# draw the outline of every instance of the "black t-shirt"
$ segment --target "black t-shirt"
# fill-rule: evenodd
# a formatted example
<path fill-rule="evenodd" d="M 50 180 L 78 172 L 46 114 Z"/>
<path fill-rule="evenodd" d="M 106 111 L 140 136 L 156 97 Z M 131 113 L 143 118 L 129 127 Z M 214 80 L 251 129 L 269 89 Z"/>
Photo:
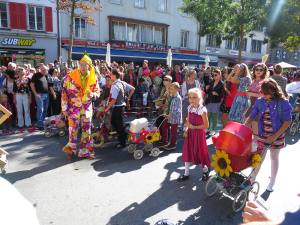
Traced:
<path fill-rule="evenodd" d="M 31 83 L 33 83 L 35 87 L 37 93 L 48 93 L 49 89 L 49 87 L 53 86 L 53 84 L 49 83 L 48 79 L 48 75 L 41 75 L 43 74 L 39 73 L 40 72 L 36 73 L 32 76 Z"/>

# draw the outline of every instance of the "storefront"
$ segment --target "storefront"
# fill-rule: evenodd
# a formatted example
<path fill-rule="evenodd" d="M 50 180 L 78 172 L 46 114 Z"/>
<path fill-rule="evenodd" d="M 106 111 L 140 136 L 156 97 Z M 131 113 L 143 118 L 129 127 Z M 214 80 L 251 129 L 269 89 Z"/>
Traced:
<path fill-rule="evenodd" d="M 56 39 L 52 38 L 42 38 L 20 37 L 15 37 L 5 36 L 0 39 L 0 65 L 6 65 L 10 62 L 14 62 L 21 65 L 30 63 L 31 65 L 35 66 L 41 63 L 46 63 L 53 62 L 56 58 L 56 50 L 57 52 L 56 43 Z"/>

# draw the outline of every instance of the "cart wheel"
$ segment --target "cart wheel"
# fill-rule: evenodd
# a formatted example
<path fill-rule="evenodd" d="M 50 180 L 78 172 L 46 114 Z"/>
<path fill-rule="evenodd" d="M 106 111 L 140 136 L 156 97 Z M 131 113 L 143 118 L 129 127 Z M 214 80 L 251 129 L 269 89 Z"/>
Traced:
<path fill-rule="evenodd" d="M 136 145 L 134 144 L 130 144 L 128 147 L 128 152 L 129 154 L 133 154 L 134 153 L 136 149 Z"/>
<path fill-rule="evenodd" d="M 93 143 L 93 147 L 96 148 L 101 148 L 104 144 L 105 141 L 103 136 L 102 135 L 97 133 L 98 132 L 96 132 L 92 134 Z"/>
<path fill-rule="evenodd" d="M 150 156 L 157 157 L 158 157 L 160 153 L 160 149 L 156 147 L 157 148 L 153 148 L 151 151 Z"/>
<path fill-rule="evenodd" d="M 134 153 L 134 159 L 138 160 L 142 159 L 144 154 L 142 150 L 135 150 Z"/>
<path fill-rule="evenodd" d="M 232 206 L 232 208 L 234 212 L 238 212 L 242 210 L 246 203 L 247 199 L 247 192 L 244 190 L 240 190 L 234 198 Z"/>
<path fill-rule="evenodd" d="M 260 188 L 260 187 L 259 183 L 255 181 L 251 186 L 251 187 L 248 193 L 248 201 L 253 201 L 257 198 Z"/>
<path fill-rule="evenodd" d="M 6 174 L 6 169 L 4 168 L 2 168 L 1 171 L 3 175 Z"/>
<path fill-rule="evenodd" d="M 296 134 L 298 127 L 298 126 L 297 122 L 293 122 L 290 127 L 289 131 L 292 136 L 294 136 Z"/>
<path fill-rule="evenodd" d="M 64 137 L 66 134 L 65 130 L 60 130 L 58 134 L 59 134 L 60 137 Z"/>
<path fill-rule="evenodd" d="M 217 193 L 219 189 L 217 185 L 217 177 L 215 176 L 211 176 L 208 180 L 205 185 L 205 191 L 206 195 L 210 197 Z"/>
<path fill-rule="evenodd" d="M 153 144 L 151 143 L 146 143 L 144 147 L 144 151 L 146 152 L 150 152 L 153 148 Z"/>
<path fill-rule="evenodd" d="M 51 132 L 49 131 L 45 131 L 45 133 L 44 134 L 46 138 L 48 138 L 52 136 Z"/>

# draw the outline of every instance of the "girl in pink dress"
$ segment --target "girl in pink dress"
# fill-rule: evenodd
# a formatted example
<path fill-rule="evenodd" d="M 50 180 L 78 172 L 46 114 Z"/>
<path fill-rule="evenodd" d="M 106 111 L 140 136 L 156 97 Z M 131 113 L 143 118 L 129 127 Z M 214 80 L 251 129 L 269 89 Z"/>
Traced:
<path fill-rule="evenodd" d="M 209 126 L 206 108 L 203 105 L 203 101 L 202 97 L 201 90 L 197 88 L 193 88 L 188 91 L 189 102 L 190 104 L 188 108 L 187 126 L 185 130 L 184 135 L 183 153 L 182 158 L 185 163 L 185 173 L 180 176 L 176 181 L 184 181 L 189 179 L 189 169 L 191 164 L 197 165 L 201 165 L 203 169 L 203 173 L 202 180 L 205 181 L 208 179 L 209 174 L 210 162 L 206 140 L 206 130 Z"/>

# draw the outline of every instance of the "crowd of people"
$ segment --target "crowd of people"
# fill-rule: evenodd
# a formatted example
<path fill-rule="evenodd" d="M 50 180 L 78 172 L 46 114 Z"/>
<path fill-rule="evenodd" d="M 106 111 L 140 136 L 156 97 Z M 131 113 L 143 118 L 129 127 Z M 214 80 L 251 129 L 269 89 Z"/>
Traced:
<path fill-rule="evenodd" d="M 1 132 L 9 134 L 11 130 L 27 131 L 44 130 L 43 123 L 46 116 L 62 114 L 69 125 L 69 139 L 63 150 L 70 158 L 75 155 L 81 158 L 94 158 L 93 142 L 91 135 L 92 119 L 103 113 L 108 115 L 112 126 L 118 134 L 118 143 L 115 148 L 125 148 L 127 140 L 123 117 L 125 109 L 129 110 L 132 105 L 140 108 L 154 106 L 160 116 L 158 122 L 162 138 L 158 144 L 161 149 L 168 150 L 175 150 L 180 126 L 184 137 L 182 156 L 185 166 L 184 173 L 179 176 L 177 181 L 182 182 L 189 179 L 189 169 L 191 165 L 200 165 L 203 171 L 202 180 L 207 181 L 211 167 L 206 138 L 213 136 L 221 127 L 225 127 L 229 121 L 235 121 L 249 126 L 257 137 L 258 145 L 270 144 L 271 168 L 270 182 L 266 190 L 272 192 L 274 187 L 279 165 L 279 152 L 285 145 L 285 132 L 291 124 L 293 110 L 299 110 L 299 91 L 294 91 L 292 96 L 288 96 L 287 90 L 299 86 L 300 78 L 300 71 L 289 72 L 285 75 L 280 65 L 275 65 L 271 71 L 264 63 L 258 63 L 251 69 L 244 63 L 237 64 L 233 67 L 220 68 L 216 67 L 198 68 L 191 68 L 184 64 L 175 66 L 171 68 L 157 64 L 150 66 L 148 61 L 144 60 L 141 67 L 132 63 L 119 64 L 115 62 L 108 65 L 102 60 L 92 60 L 85 54 L 75 68 L 69 68 L 66 64 L 52 63 L 47 65 L 39 64 L 36 68 L 29 64 L 17 65 L 12 62 L 0 68 L 0 104 L 12 112 L 12 117 L 1 126 Z M 97 103 L 105 101 L 103 112 L 97 111 Z M 259 170 L 259 166 L 251 176 L 250 182 L 254 181 Z M 77 146 L 78 133 L 81 128 L 79 151 Z M 246 207 L 245 214 L 252 207 L 250 202 Z M 246 214 L 245 218 L 252 219 Z"/>
<path fill-rule="evenodd" d="M 2 66 L 0 72 L 0 103 L 12 112 L 12 118 L 0 126 L 3 133 L 9 133 L 12 128 L 16 127 L 21 131 L 44 130 L 43 123 L 46 116 L 63 114 L 68 122 L 69 130 L 69 141 L 63 150 L 70 156 L 77 153 L 76 145 L 79 127 L 81 127 L 81 142 L 78 157 L 93 158 L 94 154 L 91 136 L 91 124 L 97 99 L 106 100 L 105 113 L 110 113 L 111 124 L 118 134 L 119 142 L 115 147 L 120 148 L 126 147 L 127 138 L 123 122 L 124 109 L 138 102 L 138 107 L 144 107 L 154 102 L 159 115 L 162 116 L 160 129 L 162 137 L 159 144 L 162 149 L 169 150 L 175 150 L 179 127 L 183 130 L 185 139 L 183 147 L 183 158 L 186 168 L 185 173 L 179 177 L 179 182 L 189 178 L 189 165 L 194 164 L 201 164 L 203 168 L 203 179 L 207 179 L 210 165 L 206 144 L 206 138 L 214 135 L 219 129 L 219 116 L 223 127 L 230 121 L 245 123 L 253 129 L 253 133 L 257 135 L 265 142 L 272 144 L 271 158 L 272 162 L 272 170 L 270 184 L 268 189 L 272 190 L 278 169 L 280 149 L 284 148 L 284 133 L 292 119 L 292 109 L 289 103 L 286 88 L 288 82 L 300 80 L 300 71 L 290 72 L 288 78 L 284 76 L 282 67 L 276 64 L 271 71 L 264 63 L 258 63 L 250 70 L 247 65 L 243 63 L 221 69 L 216 67 L 198 68 L 190 68 L 184 64 L 175 66 L 171 68 L 157 64 L 150 66 L 148 61 L 144 60 L 141 68 L 132 62 L 120 64 L 114 62 L 108 65 L 102 60 L 91 60 L 86 54 L 77 64 L 77 68 L 68 68 L 67 64 L 51 63 L 47 65 L 43 64 L 33 67 L 29 64 L 17 65 L 11 62 L 7 67 Z M 292 102 L 297 105 L 297 100 Z"/>

